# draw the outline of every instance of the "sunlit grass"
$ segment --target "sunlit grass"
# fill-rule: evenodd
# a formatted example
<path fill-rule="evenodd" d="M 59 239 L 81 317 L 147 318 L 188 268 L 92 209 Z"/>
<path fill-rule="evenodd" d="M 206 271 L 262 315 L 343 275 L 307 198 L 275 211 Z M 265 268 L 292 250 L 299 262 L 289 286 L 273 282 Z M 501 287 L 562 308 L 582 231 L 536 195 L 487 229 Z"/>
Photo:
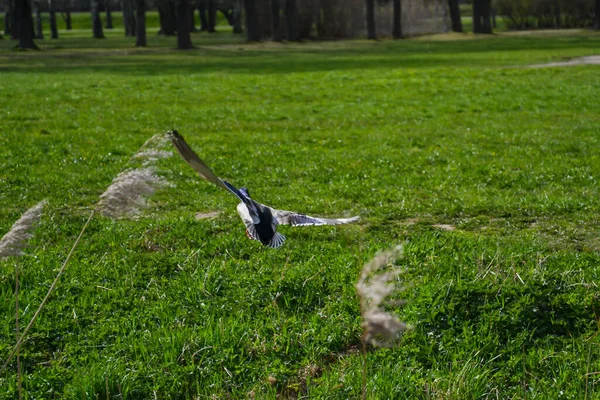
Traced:
<path fill-rule="evenodd" d="M 368 357 L 368 392 L 372 398 L 583 398 L 598 397 L 598 251 L 600 143 L 597 99 L 600 83 L 597 66 L 529 70 L 522 66 L 597 53 L 600 36 L 595 34 L 463 36 L 414 40 L 243 44 L 243 38 L 227 32 L 193 34 L 194 51 L 176 52 L 174 38 L 149 37 L 149 49 L 137 49 L 117 32 L 98 42 L 85 33 L 40 41 L 42 52 L 13 52 L 11 40 L 0 41 L 0 236 L 30 206 L 47 197 L 50 202 L 21 265 L 21 322 L 26 323 L 42 299 L 92 207 L 126 162 L 150 136 L 175 127 L 218 174 L 238 185 L 246 185 L 257 200 L 276 207 L 325 216 L 362 215 L 361 223 L 342 227 L 282 228 L 288 240 L 279 251 L 263 248 L 246 238 L 231 195 L 199 179 L 178 156 L 159 161 L 158 172 L 176 186 L 158 191 L 138 220 L 93 219 L 61 282 L 22 349 L 25 391 L 32 398 L 106 398 L 106 391 L 127 398 L 165 397 L 271 398 L 304 394 L 314 398 L 348 399 L 361 395 L 360 306 L 353 287 L 362 265 L 378 251 L 404 241 L 408 304 L 396 312 L 413 327 L 397 348 L 373 351 Z M 0 264 L 0 360 L 14 346 L 14 265 Z M 0 377 L 0 398 L 16 397 L 15 368 Z M 195 220 L 195 212 L 223 211 L 216 218 Z"/>

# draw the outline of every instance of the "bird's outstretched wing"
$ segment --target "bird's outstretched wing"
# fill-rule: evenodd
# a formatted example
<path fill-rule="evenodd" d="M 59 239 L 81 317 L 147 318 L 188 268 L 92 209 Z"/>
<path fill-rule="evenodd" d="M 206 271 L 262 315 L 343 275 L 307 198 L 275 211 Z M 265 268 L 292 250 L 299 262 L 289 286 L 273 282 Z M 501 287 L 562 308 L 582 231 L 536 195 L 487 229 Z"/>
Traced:
<path fill-rule="evenodd" d="M 329 225 L 337 225 L 350 223 L 358 221 L 361 217 L 357 216 L 348 218 L 326 218 L 314 217 L 303 214 L 290 211 L 279 210 L 269 207 L 273 215 L 277 220 L 279 224 L 282 224 L 294 226 L 306 226 Z"/>
<path fill-rule="evenodd" d="M 176 130 L 168 131 L 168 134 L 172 142 L 184 160 L 204 179 L 228 190 L 230 190 L 221 179 L 217 177 L 214 173 L 199 157 L 189 146 L 184 139 Z"/>
<path fill-rule="evenodd" d="M 233 194 L 248 207 L 255 220 L 257 219 L 258 211 L 255 202 L 235 187 L 228 182 L 216 176 L 214 173 L 199 157 L 189 146 L 181 135 L 175 130 L 173 130 L 168 132 L 172 142 L 182 157 L 201 177 L 210 182 L 229 191 Z"/>

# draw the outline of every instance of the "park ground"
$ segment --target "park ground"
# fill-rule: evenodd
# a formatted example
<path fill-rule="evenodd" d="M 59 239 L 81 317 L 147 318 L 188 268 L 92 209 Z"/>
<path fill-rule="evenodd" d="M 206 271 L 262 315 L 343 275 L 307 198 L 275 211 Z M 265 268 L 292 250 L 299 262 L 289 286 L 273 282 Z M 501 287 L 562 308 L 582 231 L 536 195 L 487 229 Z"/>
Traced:
<path fill-rule="evenodd" d="M 14 305 L 15 263 L 21 270 L 21 320 L 27 322 L 43 297 L 98 197 L 149 137 L 175 127 L 216 172 L 271 206 L 325 216 L 362 216 L 359 223 L 340 227 L 280 228 L 289 240 L 276 252 L 247 239 L 235 212 L 235 198 L 200 179 L 177 155 L 160 161 L 157 172 L 174 185 L 158 191 L 136 219 L 94 218 L 58 286 L 21 350 L 26 398 L 309 398 L 346 399 L 359 397 L 362 389 L 361 318 L 354 285 L 362 266 L 379 251 L 404 242 L 404 307 L 389 309 L 413 327 L 393 349 L 367 349 L 367 398 L 472 399 L 476 398 L 557 399 L 600 398 L 599 277 L 600 158 L 599 67 L 591 65 L 545 68 L 527 66 L 600 54 L 600 35 L 588 31 L 502 33 L 488 37 L 455 34 L 400 40 L 246 44 L 228 32 L 193 34 L 194 51 L 176 52 L 174 38 L 149 36 L 149 48 L 138 49 L 118 31 L 99 41 L 84 29 L 38 42 L 43 51 L 14 52 L 10 40 L 0 41 L 0 233 L 4 233 L 25 210 L 44 198 L 50 200 L 25 256 L 0 262 L 0 361 L 14 346 Z M 18 388 L 15 361 L 0 376 L 0 398 L 14 399 Z"/>

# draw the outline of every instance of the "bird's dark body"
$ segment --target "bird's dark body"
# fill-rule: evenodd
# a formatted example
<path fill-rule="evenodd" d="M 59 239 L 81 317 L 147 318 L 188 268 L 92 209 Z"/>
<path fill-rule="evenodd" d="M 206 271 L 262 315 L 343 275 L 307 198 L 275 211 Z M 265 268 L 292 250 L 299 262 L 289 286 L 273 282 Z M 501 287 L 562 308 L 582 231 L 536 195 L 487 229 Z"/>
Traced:
<path fill-rule="evenodd" d="M 254 224 L 255 231 L 259 241 L 264 245 L 268 245 L 276 232 L 273 228 L 273 216 L 269 208 L 261 205 L 252 200 L 249 193 L 248 189 L 246 187 L 242 187 L 238 190 L 246 199 L 247 201 L 243 200 L 245 203 L 250 202 L 255 206 L 253 207 L 256 211 L 260 222 L 258 224 Z M 230 185 L 229 183 L 226 184 Z"/>
<path fill-rule="evenodd" d="M 259 214 L 260 224 L 254 224 L 258 238 L 263 245 L 269 244 L 271 240 L 275 234 L 275 230 L 273 228 L 273 216 L 271 212 L 268 208 L 264 207 L 262 211 L 259 206 Z"/>

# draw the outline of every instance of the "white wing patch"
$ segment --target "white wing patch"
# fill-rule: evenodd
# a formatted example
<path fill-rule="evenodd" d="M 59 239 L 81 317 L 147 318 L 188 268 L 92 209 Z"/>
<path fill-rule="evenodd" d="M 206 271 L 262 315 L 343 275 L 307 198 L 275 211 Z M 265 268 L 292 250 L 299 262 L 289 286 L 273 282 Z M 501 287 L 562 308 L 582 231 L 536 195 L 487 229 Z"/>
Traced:
<path fill-rule="evenodd" d="M 245 226 L 248 236 L 253 240 L 259 240 L 257 235 L 255 226 L 249 211 L 246 205 L 242 202 L 240 202 L 237 207 L 237 211 Z"/>
<path fill-rule="evenodd" d="M 324 218 L 314 217 L 303 214 L 290 211 L 278 210 L 271 208 L 271 212 L 280 224 L 285 224 L 293 226 L 308 226 L 331 225 L 337 225 L 350 223 L 360 220 L 359 216 L 348 218 Z"/>

